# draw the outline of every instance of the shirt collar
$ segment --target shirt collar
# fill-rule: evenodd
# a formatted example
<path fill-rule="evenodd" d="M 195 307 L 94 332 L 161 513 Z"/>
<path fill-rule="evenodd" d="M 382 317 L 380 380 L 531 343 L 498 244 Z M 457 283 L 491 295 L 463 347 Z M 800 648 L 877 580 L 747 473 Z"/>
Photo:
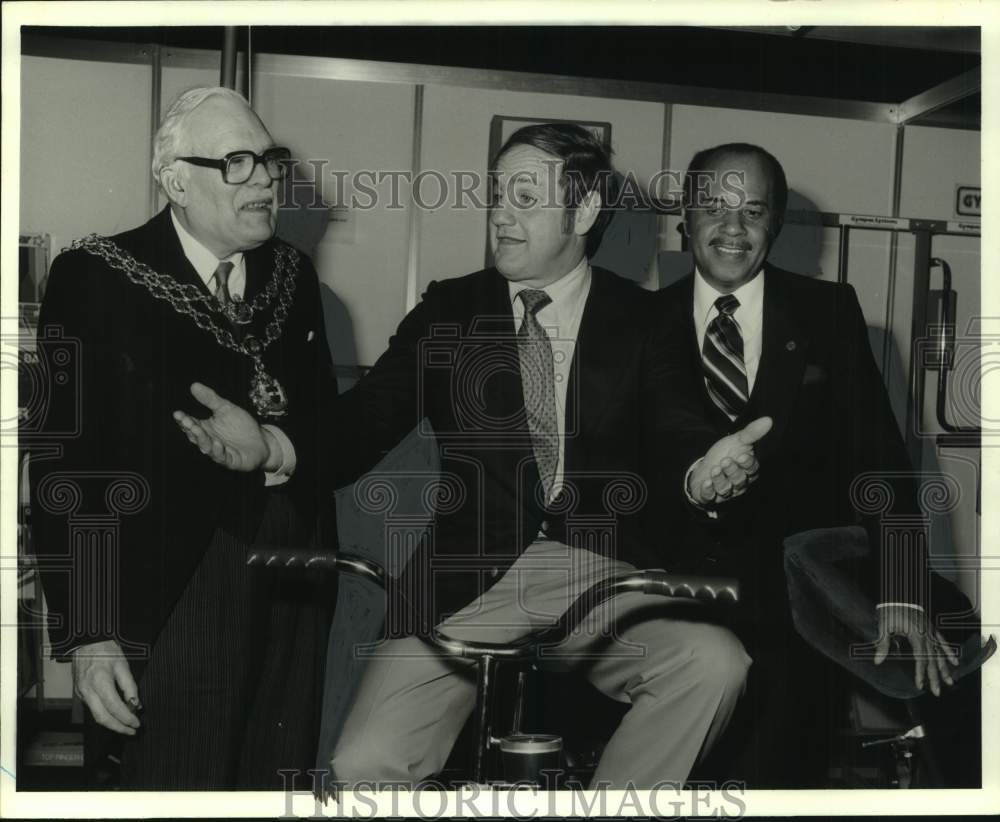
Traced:
<path fill-rule="evenodd" d="M 557 313 L 574 305 L 587 291 L 591 277 L 591 271 L 588 258 L 584 256 L 578 265 L 565 275 L 542 289 L 550 298 L 552 302 L 546 308 L 553 307 Z M 520 292 L 529 289 L 523 283 L 508 281 L 510 299 L 517 315 L 523 314 L 523 303 L 516 298 Z"/>
<path fill-rule="evenodd" d="M 741 316 L 750 320 L 762 316 L 765 271 L 762 269 L 757 275 L 731 293 L 739 300 L 740 305 L 737 311 Z M 696 267 L 694 278 L 694 316 L 701 326 L 707 325 L 710 313 L 713 309 L 715 302 L 722 294 L 707 281 Z"/>
<path fill-rule="evenodd" d="M 239 268 L 243 262 L 243 252 L 239 251 L 220 260 L 187 230 L 177 218 L 172 208 L 171 211 L 171 219 L 185 255 L 204 283 L 209 286 L 214 276 L 215 271 L 220 262 L 225 261 L 233 263 L 234 269 Z"/>

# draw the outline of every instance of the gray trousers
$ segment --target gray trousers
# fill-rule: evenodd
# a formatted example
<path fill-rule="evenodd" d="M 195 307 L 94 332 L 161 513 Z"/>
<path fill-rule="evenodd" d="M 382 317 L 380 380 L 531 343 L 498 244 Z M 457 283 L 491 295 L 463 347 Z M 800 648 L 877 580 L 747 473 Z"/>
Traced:
<path fill-rule="evenodd" d="M 565 642 L 549 650 L 541 661 L 557 668 L 576 670 L 607 696 L 632 705 L 602 754 L 594 779 L 594 786 L 649 788 L 662 781 L 684 782 L 696 761 L 714 745 L 725 728 L 743 690 L 751 659 L 729 629 L 691 618 L 691 609 L 685 606 L 683 618 L 674 618 L 681 601 L 627 593 L 600 606 Z M 417 782 L 441 770 L 476 700 L 473 663 L 443 656 L 412 636 L 382 643 L 368 663 L 331 761 L 332 779 L 352 784 L 363 781 L 399 780 Z M 555 542 L 540 540 L 533 543 L 488 592 L 443 623 L 442 630 L 453 638 L 496 642 L 509 641 L 537 627 L 550 624 L 593 582 L 635 569 L 630 565 Z"/>

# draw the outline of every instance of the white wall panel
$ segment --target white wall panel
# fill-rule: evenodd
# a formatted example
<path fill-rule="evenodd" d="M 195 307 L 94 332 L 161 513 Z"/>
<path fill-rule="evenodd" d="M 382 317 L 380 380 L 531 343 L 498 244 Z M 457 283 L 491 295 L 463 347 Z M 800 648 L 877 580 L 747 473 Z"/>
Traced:
<path fill-rule="evenodd" d="M 146 219 L 150 186 L 149 159 L 151 76 L 149 66 L 24 56 L 21 65 L 20 233 L 50 233 L 53 256 L 71 241 L 92 232 L 111 234 L 133 227 Z"/>
<path fill-rule="evenodd" d="M 333 171 L 411 171 L 414 92 L 413 86 L 259 74 L 255 77 L 254 104 L 276 141 L 289 146 L 297 158 L 323 162 L 322 192 L 331 204 L 345 192 L 337 192 Z M 351 208 L 345 224 L 331 224 L 318 244 L 316 262 L 324 292 L 323 298 L 335 361 L 339 364 L 372 364 L 385 348 L 389 337 L 405 313 L 409 208 L 387 208 L 386 198 L 379 198 L 373 208 Z"/>
<path fill-rule="evenodd" d="M 831 118 L 676 105 L 673 109 L 670 140 L 670 166 L 683 171 L 698 150 L 722 143 L 738 141 L 759 144 L 776 156 L 783 164 L 791 191 L 814 204 L 814 210 L 885 214 L 891 208 L 894 127 L 886 124 Z"/>
<path fill-rule="evenodd" d="M 201 86 L 215 86 L 219 84 L 220 75 L 218 63 L 213 67 L 199 67 L 166 65 L 162 66 L 161 81 L 160 108 L 161 116 L 178 95 L 189 89 Z"/>

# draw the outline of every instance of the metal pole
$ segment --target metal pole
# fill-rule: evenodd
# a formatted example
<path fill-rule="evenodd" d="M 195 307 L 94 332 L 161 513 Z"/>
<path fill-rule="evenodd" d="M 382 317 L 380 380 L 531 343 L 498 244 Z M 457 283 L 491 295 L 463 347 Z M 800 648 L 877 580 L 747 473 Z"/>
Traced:
<path fill-rule="evenodd" d="M 157 131 L 161 116 L 162 94 L 162 57 L 161 48 L 157 43 L 151 46 L 150 57 L 151 79 L 151 106 L 150 110 L 151 124 L 150 161 L 152 161 L 152 153 L 153 149 L 152 140 Z M 151 185 L 149 191 L 149 217 L 156 213 L 159 202 L 159 182 L 151 179 Z"/>
<path fill-rule="evenodd" d="M 246 97 L 252 109 L 253 105 L 253 62 L 254 54 L 252 44 L 252 27 L 247 26 L 247 41 L 245 71 Z"/>
<path fill-rule="evenodd" d="M 922 439 L 920 430 L 923 426 L 924 386 L 925 382 L 923 364 L 919 362 L 917 341 L 926 337 L 930 279 L 931 233 L 925 230 L 915 230 L 914 273 L 912 296 L 912 314 L 910 340 L 909 371 L 910 401 L 907 406 L 906 429 L 905 433 L 907 446 L 913 470 L 920 471 L 922 466 Z"/>
<path fill-rule="evenodd" d="M 420 211 L 416 205 L 416 200 L 411 190 L 409 209 L 405 290 L 405 310 L 408 312 L 414 308 L 418 300 L 419 248 Z M 411 166 L 414 180 L 420 172 L 421 168 L 423 118 L 424 85 L 416 85 L 414 89 L 413 132 L 411 151 Z"/>
<path fill-rule="evenodd" d="M 893 335 L 893 324 L 898 258 L 898 246 L 899 236 L 897 232 L 890 232 L 889 262 L 884 319 L 885 332 L 881 355 L 883 380 L 888 385 L 890 381 L 892 364 L 891 354 L 891 342 Z M 894 147 L 894 163 L 891 217 L 899 217 L 901 198 L 905 130 L 905 126 L 899 125 L 896 132 Z"/>
<path fill-rule="evenodd" d="M 850 227 L 846 225 L 841 225 L 839 233 L 839 248 L 838 271 L 838 282 L 843 284 L 848 282 L 849 249 L 849 237 Z"/>
<path fill-rule="evenodd" d="M 523 716 L 525 708 L 526 692 L 526 687 L 528 672 L 526 668 L 522 668 L 518 672 L 516 687 L 515 704 L 511 733 L 514 735 L 520 734 L 522 730 Z"/>
<path fill-rule="evenodd" d="M 224 30 L 224 36 L 220 67 L 220 86 L 236 90 L 237 33 L 237 27 L 227 26 Z"/>

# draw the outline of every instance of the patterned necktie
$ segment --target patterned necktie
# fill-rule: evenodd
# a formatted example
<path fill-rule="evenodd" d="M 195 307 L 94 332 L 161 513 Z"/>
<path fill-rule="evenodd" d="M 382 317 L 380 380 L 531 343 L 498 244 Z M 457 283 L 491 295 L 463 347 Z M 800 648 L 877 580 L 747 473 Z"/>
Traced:
<path fill-rule="evenodd" d="M 559 451 L 553 353 L 548 335 L 537 319 L 536 313 L 551 302 L 551 298 L 543 291 L 530 289 L 519 292 L 525 311 L 517 336 L 520 368 L 522 377 L 525 411 L 534 452 L 547 502 L 551 494 L 557 468 Z"/>
<path fill-rule="evenodd" d="M 703 343 L 702 358 L 704 377 L 708 392 L 714 402 L 731 420 L 735 420 L 746 406 L 749 400 L 748 382 L 744 360 L 743 339 L 738 325 L 732 315 L 741 303 L 732 295 L 723 295 L 714 302 L 719 313 L 708 325 Z"/>
<path fill-rule="evenodd" d="M 232 302 L 233 300 L 229 290 L 228 282 L 229 276 L 234 266 L 233 262 L 224 261 L 220 261 L 214 273 L 215 281 L 216 285 L 215 296 L 220 305 L 225 306 Z"/>

